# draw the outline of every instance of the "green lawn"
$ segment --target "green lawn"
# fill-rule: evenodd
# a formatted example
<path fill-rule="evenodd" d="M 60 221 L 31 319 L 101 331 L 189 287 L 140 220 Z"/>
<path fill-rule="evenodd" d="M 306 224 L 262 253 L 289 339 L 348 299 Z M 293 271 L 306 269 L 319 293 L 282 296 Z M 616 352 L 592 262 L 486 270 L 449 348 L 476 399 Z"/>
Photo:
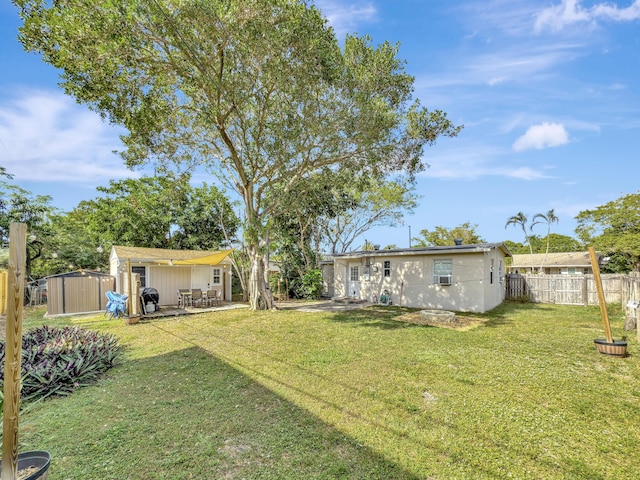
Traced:
<path fill-rule="evenodd" d="M 624 311 L 611 308 L 614 339 L 629 335 L 629 358 L 618 358 L 597 353 L 592 340 L 603 336 L 599 308 L 507 303 L 464 330 L 424 326 L 396 321 L 408 309 L 374 307 L 345 313 L 261 312 L 237 310 L 150 321 L 131 326 L 101 317 L 56 320 L 118 335 L 126 346 L 126 360 L 98 385 L 82 389 L 68 397 L 49 400 L 36 405 L 22 418 L 20 450 L 47 449 L 53 456 L 49 479 L 309 479 L 313 478 L 392 479 L 514 478 L 529 479 L 635 479 L 639 477 L 640 427 L 640 357 L 635 332 L 622 332 Z M 32 314 L 24 328 L 46 321 Z"/>

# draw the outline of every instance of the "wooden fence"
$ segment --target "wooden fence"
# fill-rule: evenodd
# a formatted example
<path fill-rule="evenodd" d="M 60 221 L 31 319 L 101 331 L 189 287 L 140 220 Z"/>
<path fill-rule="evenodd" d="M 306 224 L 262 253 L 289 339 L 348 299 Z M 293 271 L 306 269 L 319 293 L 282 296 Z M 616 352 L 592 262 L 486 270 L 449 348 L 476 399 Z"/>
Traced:
<path fill-rule="evenodd" d="M 511 300 L 525 298 L 532 302 L 539 303 L 565 304 L 570 305 L 598 305 L 598 297 L 593 274 L 579 275 L 510 274 L 506 276 L 506 298 Z M 606 303 L 617 303 L 625 307 L 630 301 L 635 302 L 640 301 L 640 277 L 616 274 L 601 274 Z"/>

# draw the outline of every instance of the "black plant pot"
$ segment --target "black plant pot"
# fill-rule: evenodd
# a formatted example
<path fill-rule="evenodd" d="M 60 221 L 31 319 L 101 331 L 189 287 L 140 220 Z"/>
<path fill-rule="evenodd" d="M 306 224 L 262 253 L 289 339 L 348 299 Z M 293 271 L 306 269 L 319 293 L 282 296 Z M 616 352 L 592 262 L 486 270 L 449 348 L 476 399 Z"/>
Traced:
<path fill-rule="evenodd" d="M 604 354 L 623 357 L 627 356 L 627 342 L 619 340 L 614 340 L 611 342 L 609 342 L 605 339 L 595 339 L 594 342 L 596 347 L 599 352 Z"/>
<path fill-rule="evenodd" d="M 48 469 L 50 465 L 51 457 L 49 453 L 45 451 L 29 451 L 29 452 L 18 453 L 18 460 L 17 469 L 18 471 L 26 469 L 30 467 L 35 467 L 38 469 L 23 480 L 46 480 L 48 473 Z M 1 468 L 1 460 L 0 462 L 0 470 Z"/>

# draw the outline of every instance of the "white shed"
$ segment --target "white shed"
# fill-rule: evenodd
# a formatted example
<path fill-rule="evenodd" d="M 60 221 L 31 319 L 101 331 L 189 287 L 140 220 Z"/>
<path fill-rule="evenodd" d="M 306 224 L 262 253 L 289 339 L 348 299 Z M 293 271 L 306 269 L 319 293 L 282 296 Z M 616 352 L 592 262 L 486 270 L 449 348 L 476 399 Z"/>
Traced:
<path fill-rule="evenodd" d="M 160 305 L 177 305 L 177 289 L 200 289 L 204 291 L 211 289 L 222 290 L 224 301 L 232 301 L 232 263 L 228 257 L 232 250 L 214 251 L 179 250 L 120 246 L 113 246 L 110 255 L 110 272 L 116 279 L 116 290 L 121 293 L 126 290 L 123 286 L 123 276 L 130 264 L 132 274 L 139 274 L 141 288 L 152 287 L 158 291 Z"/>

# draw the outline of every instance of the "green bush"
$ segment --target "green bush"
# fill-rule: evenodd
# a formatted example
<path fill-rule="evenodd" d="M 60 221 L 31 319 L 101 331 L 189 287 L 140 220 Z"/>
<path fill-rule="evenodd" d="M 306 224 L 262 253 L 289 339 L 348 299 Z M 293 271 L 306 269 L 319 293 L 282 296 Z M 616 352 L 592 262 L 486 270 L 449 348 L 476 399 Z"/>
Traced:
<path fill-rule="evenodd" d="M 316 299 L 320 298 L 323 286 L 322 279 L 322 274 L 320 269 L 311 269 L 306 271 L 297 284 L 296 293 L 299 297 L 307 299 Z"/>
<path fill-rule="evenodd" d="M 76 327 L 51 327 L 45 325 L 29 331 L 23 335 L 22 346 L 22 369 L 21 401 L 30 401 L 53 395 L 68 395 L 75 389 L 95 382 L 106 371 L 118 363 L 122 352 L 117 340 L 113 335 L 103 334 Z M 6 350 L 3 340 L 0 344 L 0 365 L 4 365 Z M 4 388 L 4 367 L 0 373 L 0 388 Z"/>

